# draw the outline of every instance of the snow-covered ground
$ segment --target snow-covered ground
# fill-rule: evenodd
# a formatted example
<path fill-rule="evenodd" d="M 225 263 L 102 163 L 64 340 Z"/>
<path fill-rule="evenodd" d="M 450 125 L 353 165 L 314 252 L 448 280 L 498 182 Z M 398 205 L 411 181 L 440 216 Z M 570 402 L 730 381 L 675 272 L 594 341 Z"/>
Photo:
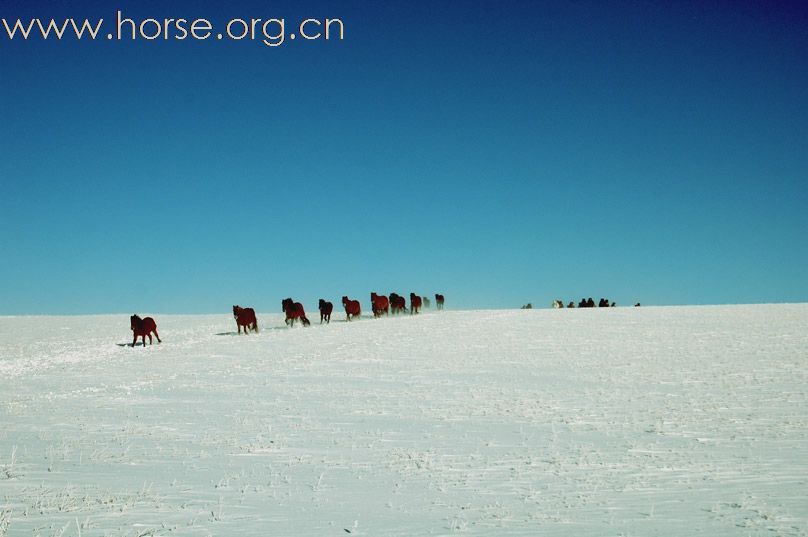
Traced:
<path fill-rule="evenodd" d="M 155 315 L 163 344 L 132 349 L 128 315 L 76 317 L 1 317 L 0 330 L 0 536 L 341 535 L 400 536 L 465 534 L 482 535 L 734 535 L 808 535 L 808 305 L 747 306 L 491 311 L 448 311 L 346 323 L 337 311 L 331 324 L 306 328 L 286 328 L 279 314 L 259 314 L 260 334 L 236 337 L 232 315 L 185 316 Z"/>

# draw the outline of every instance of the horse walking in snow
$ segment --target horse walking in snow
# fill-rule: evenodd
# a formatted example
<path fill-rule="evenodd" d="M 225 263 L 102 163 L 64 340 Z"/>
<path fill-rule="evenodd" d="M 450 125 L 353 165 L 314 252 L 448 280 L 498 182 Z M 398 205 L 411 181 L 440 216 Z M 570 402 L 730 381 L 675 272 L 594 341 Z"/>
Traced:
<path fill-rule="evenodd" d="M 411 292 L 410 295 L 410 311 L 411 315 L 419 313 L 422 303 L 421 297 Z"/>
<path fill-rule="evenodd" d="M 442 310 L 444 305 L 444 295 L 435 293 L 435 296 L 436 306 L 438 310 Z"/>
<path fill-rule="evenodd" d="M 156 323 L 153 318 L 147 317 L 142 319 L 137 315 L 132 315 L 130 318 L 130 328 L 134 333 L 134 337 L 132 347 L 136 346 L 137 338 L 141 337 L 145 348 L 145 339 L 148 334 L 150 345 L 153 343 L 152 332 L 160 344 L 161 342 L 157 330 Z"/>
<path fill-rule="evenodd" d="M 333 310 L 333 305 L 330 301 L 326 301 L 323 299 L 319 299 L 319 309 L 321 317 L 321 325 L 325 320 L 326 324 L 330 324 L 330 317 Z"/>
<path fill-rule="evenodd" d="M 244 328 L 244 335 L 248 334 L 250 329 L 257 333 L 258 332 L 256 315 L 253 308 L 242 308 L 237 305 L 233 305 L 233 314 L 237 324 L 238 333 L 240 334 L 243 326 Z"/>
<path fill-rule="evenodd" d="M 306 316 L 302 304 L 298 302 L 294 302 L 292 298 L 287 298 L 282 301 L 282 311 L 286 314 L 285 321 L 286 325 L 294 326 L 294 320 L 300 319 L 304 326 L 309 326 L 310 323 Z"/>
<path fill-rule="evenodd" d="M 346 296 L 342 296 L 342 303 L 344 307 L 346 314 L 347 321 L 351 321 L 353 318 L 361 316 L 361 303 L 357 300 L 351 300 Z"/>
<path fill-rule="evenodd" d="M 406 302 L 404 298 L 396 293 L 391 293 L 389 297 L 389 301 L 392 314 L 397 314 L 403 311 L 406 311 Z"/>
<path fill-rule="evenodd" d="M 383 295 L 377 295 L 374 291 L 371 294 L 371 300 L 372 310 L 374 317 L 378 317 L 382 315 L 382 314 L 387 315 L 389 312 L 389 301 L 387 297 Z"/>

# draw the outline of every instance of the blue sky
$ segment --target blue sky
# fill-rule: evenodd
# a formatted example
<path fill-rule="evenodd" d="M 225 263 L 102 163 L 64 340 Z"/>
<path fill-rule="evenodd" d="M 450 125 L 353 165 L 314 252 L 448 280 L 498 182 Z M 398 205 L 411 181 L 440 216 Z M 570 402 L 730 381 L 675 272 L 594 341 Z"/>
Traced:
<path fill-rule="evenodd" d="M 205 17 L 218 24 L 232 17 L 285 17 L 288 25 L 307 17 L 338 17 L 345 22 L 345 41 L 290 41 L 273 49 L 256 42 L 11 41 L 0 37 L 0 314 L 144 312 L 226 312 L 235 303 L 279 311 L 281 298 L 292 296 L 314 310 L 320 296 L 336 302 L 344 293 L 366 301 L 370 292 L 445 293 L 449 308 L 497 308 L 605 296 L 625 305 L 808 301 L 808 7 L 801 3 L 704 2 L 295 2 L 252 3 L 72 2 L 50 7 L 3 1 L 0 17 L 113 17 L 119 8 L 129 17 Z"/>

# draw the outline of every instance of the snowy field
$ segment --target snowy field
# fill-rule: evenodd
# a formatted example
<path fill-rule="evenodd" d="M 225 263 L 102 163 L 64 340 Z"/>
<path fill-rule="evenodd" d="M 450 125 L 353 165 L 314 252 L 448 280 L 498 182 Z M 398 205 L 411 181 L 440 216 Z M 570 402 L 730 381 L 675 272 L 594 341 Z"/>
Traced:
<path fill-rule="evenodd" d="M 221 315 L 189 316 L 155 315 L 163 344 L 132 349 L 128 315 L 72 317 L 0 317 L 0 536 L 122 536 L 179 535 L 368 536 L 471 535 L 808 536 L 808 305 L 439 312 L 347 323 L 337 311 L 330 326 L 318 326 L 314 309 L 311 328 L 286 328 L 280 314 L 259 314 L 260 334 L 238 337 L 229 307 Z"/>

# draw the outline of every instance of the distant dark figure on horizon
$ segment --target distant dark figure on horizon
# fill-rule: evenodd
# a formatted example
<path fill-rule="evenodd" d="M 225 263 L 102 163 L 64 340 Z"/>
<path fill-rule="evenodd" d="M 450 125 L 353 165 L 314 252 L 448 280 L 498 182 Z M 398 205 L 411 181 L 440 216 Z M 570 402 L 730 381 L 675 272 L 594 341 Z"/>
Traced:
<path fill-rule="evenodd" d="M 431 307 L 431 303 L 429 299 L 425 294 L 422 298 L 423 302 L 423 307 L 425 308 L 429 308 Z"/>
<path fill-rule="evenodd" d="M 394 292 L 389 295 L 389 301 L 392 314 L 396 314 L 407 311 L 405 298 Z"/>
<path fill-rule="evenodd" d="M 282 301 L 282 310 L 285 314 L 285 323 L 290 326 L 294 326 L 294 320 L 300 319 L 303 325 L 309 327 L 310 323 L 306 316 L 302 304 L 298 302 L 294 302 L 292 298 L 287 298 Z"/>
<path fill-rule="evenodd" d="M 436 306 L 438 310 L 442 310 L 444 306 L 444 295 L 435 293 L 435 296 Z"/>
<path fill-rule="evenodd" d="M 333 310 L 333 304 L 330 302 L 323 299 L 319 299 L 319 308 L 321 319 L 321 325 L 325 320 L 326 324 L 330 324 L 330 317 Z"/>
<path fill-rule="evenodd" d="M 563 302 L 559 299 L 555 299 L 552 303 L 552 307 L 556 309 L 560 309 L 564 308 Z"/>
<path fill-rule="evenodd" d="M 610 305 L 610 307 L 616 307 L 616 302 L 612 301 Z"/>
<path fill-rule="evenodd" d="M 412 292 L 410 294 L 410 311 L 411 315 L 419 313 L 422 303 L 421 297 Z"/>
<path fill-rule="evenodd" d="M 593 301 L 592 297 L 587 298 L 586 307 L 590 308 L 594 308 L 595 306 L 594 299 Z"/>
<path fill-rule="evenodd" d="M 361 316 L 361 303 L 357 300 L 350 300 L 347 296 L 343 296 L 342 301 L 346 314 L 347 321 L 351 321 L 353 318 Z"/>
<path fill-rule="evenodd" d="M 635 305 L 635 307 L 640 307 L 641 305 L 638 301 Z"/>
<path fill-rule="evenodd" d="M 607 299 L 601 298 L 599 301 L 598 307 L 609 307 L 609 302 Z"/>
<path fill-rule="evenodd" d="M 137 338 L 141 337 L 143 341 L 143 345 L 145 348 L 145 339 L 148 334 L 150 345 L 153 344 L 152 332 L 157 339 L 158 343 L 162 343 L 157 332 L 156 323 L 153 318 L 149 317 L 141 319 L 137 314 L 130 316 L 130 329 L 134 332 L 134 337 L 132 347 L 136 346 Z"/>
<path fill-rule="evenodd" d="M 574 301 L 570 301 L 567 306 L 567 308 L 575 308 L 575 304 Z"/>
<path fill-rule="evenodd" d="M 522 309 L 533 309 L 532 303 L 527 303 L 520 308 Z"/>
<path fill-rule="evenodd" d="M 379 295 L 372 291 L 371 296 L 371 303 L 373 315 L 377 318 L 382 315 L 387 315 L 389 312 L 389 301 L 387 297 L 383 295 Z"/>
<path fill-rule="evenodd" d="M 238 333 L 241 334 L 242 327 L 244 327 L 244 333 L 246 336 L 251 328 L 256 333 L 258 332 L 256 315 L 253 308 L 242 308 L 237 305 L 233 305 L 233 314 L 237 324 Z"/>

